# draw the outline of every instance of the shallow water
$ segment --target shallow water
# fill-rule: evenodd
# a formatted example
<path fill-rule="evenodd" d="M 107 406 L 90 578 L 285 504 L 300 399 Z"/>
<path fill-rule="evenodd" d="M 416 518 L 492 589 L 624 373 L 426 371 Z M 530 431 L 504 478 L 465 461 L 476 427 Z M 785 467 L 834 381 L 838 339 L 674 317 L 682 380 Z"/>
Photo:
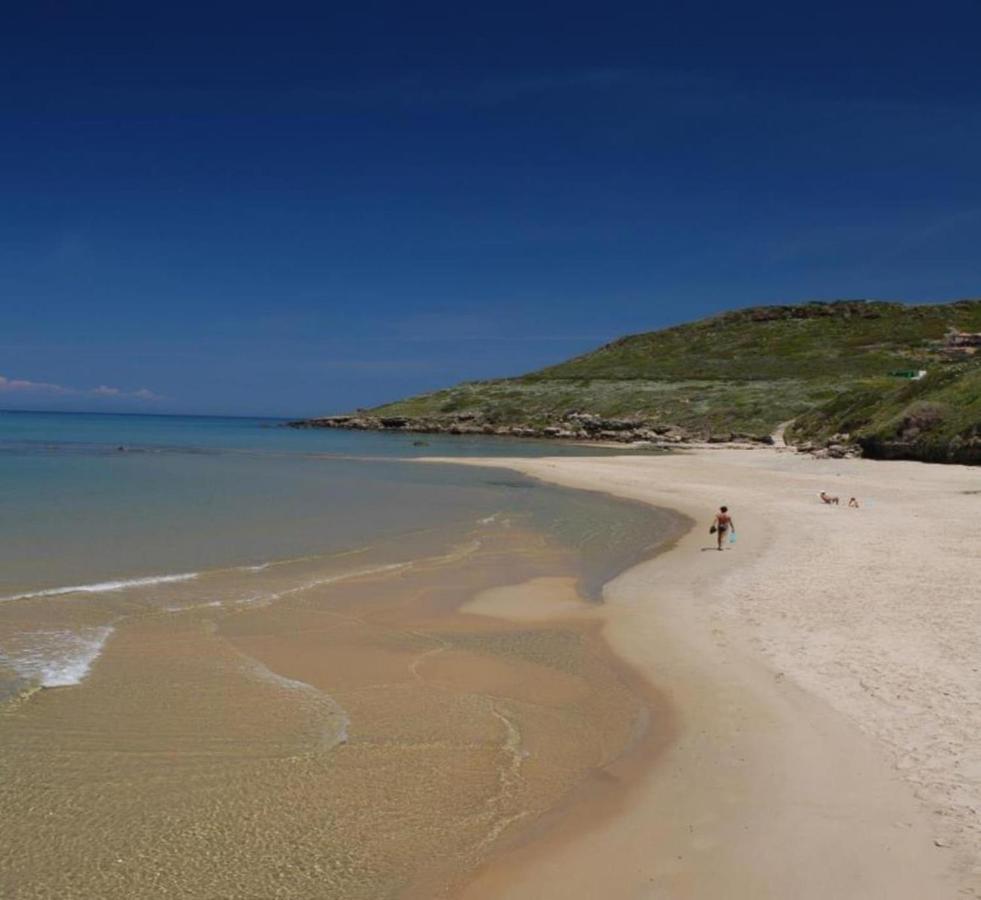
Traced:
<path fill-rule="evenodd" d="M 477 515 L 493 515 L 509 492 L 527 486 L 521 479 L 457 469 L 405 465 L 400 458 L 422 455 L 526 455 L 583 453 L 588 448 L 513 439 L 431 436 L 418 448 L 419 436 L 324 430 L 293 430 L 274 420 L 190 417 L 51 414 L 0 411 L 0 598 L 37 589 L 191 572 L 221 566 L 256 564 L 306 554 L 360 547 L 374 539 L 457 519 L 469 522 Z"/>
<path fill-rule="evenodd" d="M 24 450 L 24 426 L 0 458 L 6 485 L 0 618 L 0 895 L 12 897 L 333 897 L 442 896 L 493 849 L 561 799 L 588 772 L 622 751 L 647 713 L 592 629 L 583 625 L 517 626 L 459 612 L 483 589 L 550 576 L 587 602 L 598 601 L 604 581 L 672 537 L 679 523 L 669 514 L 595 495 L 563 491 L 497 471 L 382 460 L 352 460 L 264 446 L 265 433 L 250 450 L 242 422 L 219 434 L 233 451 L 200 440 L 204 424 L 123 423 L 169 444 L 167 452 L 112 452 L 117 425 L 84 422 L 77 443 L 51 434 L 41 450 Z M 10 512 L 27 522 L 26 533 L 11 525 Z M 323 449 L 334 432 L 314 434 Z M 388 436 L 368 435 L 372 449 Z M 289 432 L 286 443 L 312 433 Z M 358 442 L 342 434 L 347 451 Z"/>

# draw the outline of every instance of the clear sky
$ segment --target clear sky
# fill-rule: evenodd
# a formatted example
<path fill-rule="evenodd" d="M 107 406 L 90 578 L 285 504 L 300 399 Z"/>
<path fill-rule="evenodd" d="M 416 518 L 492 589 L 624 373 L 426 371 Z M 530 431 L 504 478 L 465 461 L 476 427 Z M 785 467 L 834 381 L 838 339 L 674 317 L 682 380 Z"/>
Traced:
<path fill-rule="evenodd" d="M 582 3 L 570 2 L 336 3 L 41 2 L 6 5 L 0 41 L 0 408 L 63 408 L 297 415 L 341 411 L 468 379 L 521 373 L 615 338 L 743 305 L 841 297 L 936 300 L 981 295 L 981 5 L 977 2 Z"/>

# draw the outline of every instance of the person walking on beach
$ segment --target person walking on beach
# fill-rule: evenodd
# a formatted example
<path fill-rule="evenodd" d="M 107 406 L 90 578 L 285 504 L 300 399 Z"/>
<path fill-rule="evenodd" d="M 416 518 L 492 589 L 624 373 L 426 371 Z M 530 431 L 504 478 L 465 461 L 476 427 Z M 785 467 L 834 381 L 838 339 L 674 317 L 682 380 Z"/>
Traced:
<path fill-rule="evenodd" d="M 717 550 L 722 551 L 725 537 L 730 531 L 734 533 L 734 522 L 731 516 L 729 515 L 727 506 L 721 506 L 719 513 L 716 514 L 712 525 L 710 529 L 710 533 L 715 533 L 717 537 Z"/>

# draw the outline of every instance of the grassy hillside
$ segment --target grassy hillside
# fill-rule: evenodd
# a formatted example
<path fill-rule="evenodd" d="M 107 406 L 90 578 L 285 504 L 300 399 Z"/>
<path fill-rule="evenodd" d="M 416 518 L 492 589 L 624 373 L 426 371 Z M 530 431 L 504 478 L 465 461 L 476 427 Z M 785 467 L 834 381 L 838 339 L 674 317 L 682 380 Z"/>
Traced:
<path fill-rule="evenodd" d="M 921 381 L 898 385 L 886 380 L 871 381 L 841 394 L 828 404 L 804 414 L 795 422 L 790 435 L 792 440 L 826 442 L 844 434 L 863 448 L 864 455 L 879 458 L 909 458 L 939 462 L 981 463 L 981 365 L 973 363 L 938 368 Z"/>
<path fill-rule="evenodd" d="M 951 325 L 962 330 L 981 330 L 981 299 L 942 305 L 910 306 L 894 303 L 848 301 L 758 308 L 736 311 L 669 329 L 625 337 L 585 355 L 526 377 L 540 379 L 600 378 L 666 380 L 805 380 L 871 377 L 937 360 L 935 341 L 940 341 Z"/>
<path fill-rule="evenodd" d="M 690 380 L 679 381 L 635 379 L 544 379 L 533 377 L 470 383 L 372 409 L 371 415 L 441 420 L 466 416 L 497 426 L 521 424 L 538 429 L 563 422 L 570 412 L 590 413 L 607 420 L 637 421 L 657 425 L 673 425 L 702 437 L 733 432 L 757 435 L 770 434 L 778 424 L 838 394 L 834 384 L 793 379 L 734 382 Z"/>
<path fill-rule="evenodd" d="M 952 361 L 940 346 L 948 328 L 981 332 L 981 301 L 971 300 L 949 304 L 912 306 L 895 303 L 849 301 L 746 309 L 663 330 L 625 337 L 575 359 L 516 378 L 469 383 L 385 405 L 369 411 L 371 415 L 440 421 L 467 419 L 494 426 L 519 425 L 540 428 L 564 423 L 572 412 L 657 425 L 673 425 L 703 437 L 733 433 L 767 435 L 780 423 L 827 407 L 827 422 L 816 411 L 795 434 L 812 439 L 843 430 L 830 424 L 845 408 L 877 409 L 866 427 L 875 430 L 886 426 L 878 414 L 878 401 L 888 398 L 891 411 L 910 383 L 887 374 L 899 370 L 927 369 L 931 376 L 915 390 L 928 392 L 943 382 L 947 407 L 959 410 L 950 427 L 960 430 L 963 399 L 952 386 L 977 364 Z M 976 383 L 973 374 L 962 389 L 968 396 Z M 977 417 L 970 402 L 964 415 Z"/>

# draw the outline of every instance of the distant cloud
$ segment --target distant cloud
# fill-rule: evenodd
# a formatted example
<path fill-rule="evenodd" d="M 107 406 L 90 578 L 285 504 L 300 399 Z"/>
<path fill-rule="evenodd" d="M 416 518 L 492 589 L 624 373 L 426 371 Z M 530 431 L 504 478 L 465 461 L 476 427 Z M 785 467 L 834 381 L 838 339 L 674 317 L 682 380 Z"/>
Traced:
<path fill-rule="evenodd" d="M 13 393 L 44 395 L 50 396 L 133 399 L 153 402 L 164 398 L 145 388 L 134 391 L 125 391 L 116 387 L 101 385 L 91 389 L 82 389 L 53 383 L 11 378 L 0 375 L 0 394 Z"/>
<path fill-rule="evenodd" d="M 74 392 L 60 385 L 42 382 L 37 382 L 21 379 L 8 379 L 0 374 L 0 392 L 27 392 L 56 394 L 60 395 Z"/>

